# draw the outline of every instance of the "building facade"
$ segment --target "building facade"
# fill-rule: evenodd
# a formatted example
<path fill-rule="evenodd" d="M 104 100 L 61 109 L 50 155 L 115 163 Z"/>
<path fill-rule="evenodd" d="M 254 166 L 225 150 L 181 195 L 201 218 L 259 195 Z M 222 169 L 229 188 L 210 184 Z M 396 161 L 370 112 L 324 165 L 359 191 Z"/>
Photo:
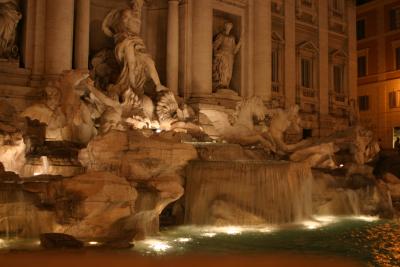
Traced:
<path fill-rule="evenodd" d="M 355 1 L 351 0 L 151 0 L 146 2 L 142 11 L 142 25 L 141 34 L 148 51 L 153 57 L 162 83 L 197 109 L 218 108 L 232 110 L 240 97 L 260 96 L 269 106 L 285 108 L 298 103 L 303 119 L 304 136 L 325 136 L 334 131 L 349 126 L 357 98 L 356 9 Z M 22 16 L 17 28 L 16 46 L 18 50 L 18 57 L 0 59 L 0 98 L 12 103 L 18 111 L 42 97 L 42 87 L 66 69 L 91 69 L 93 57 L 102 49 L 113 46 L 113 41 L 102 32 L 102 22 L 110 10 L 126 6 L 130 2 L 123 0 L 9 0 L 17 5 Z M 227 21 L 231 22 L 236 43 L 241 39 L 241 46 L 234 58 L 231 81 L 228 90 L 216 90 L 213 85 L 213 41 Z"/>
<path fill-rule="evenodd" d="M 362 1 L 357 7 L 358 71 L 358 99 L 361 122 L 367 127 L 373 130 L 377 137 L 381 142 L 381 146 L 386 149 L 393 148 L 395 140 L 400 136 L 400 23 L 400 1 L 396 0 L 374 0 L 370 1 Z"/>

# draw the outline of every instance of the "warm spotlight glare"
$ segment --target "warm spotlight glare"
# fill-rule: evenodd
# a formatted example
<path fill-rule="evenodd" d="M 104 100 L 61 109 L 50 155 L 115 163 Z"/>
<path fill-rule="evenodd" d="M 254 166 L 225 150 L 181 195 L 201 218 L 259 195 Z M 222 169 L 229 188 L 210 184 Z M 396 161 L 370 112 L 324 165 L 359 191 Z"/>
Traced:
<path fill-rule="evenodd" d="M 261 233 L 268 233 L 272 232 L 273 229 L 269 227 L 263 227 L 265 228 L 260 228 L 258 231 Z"/>
<path fill-rule="evenodd" d="M 5 248 L 7 246 L 5 241 L 2 239 L 0 239 L 0 248 Z"/>
<path fill-rule="evenodd" d="M 372 222 L 380 220 L 379 219 L 379 217 L 375 216 L 365 216 L 359 215 L 361 216 L 356 216 L 352 217 L 353 219 L 360 220 L 368 222 Z"/>
<path fill-rule="evenodd" d="M 156 132 L 157 133 L 161 133 L 163 131 L 160 129 L 156 129 L 155 133 Z"/>
<path fill-rule="evenodd" d="M 34 176 L 37 176 L 43 174 L 40 172 L 34 172 Z"/>
<path fill-rule="evenodd" d="M 166 242 L 159 240 L 148 240 L 144 242 L 153 250 L 157 252 L 164 252 L 171 248 L 171 246 Z"/>
<path fill-rule="evenodd" d="M 242 232 L 242 230 L 238 227 L 223 227 L 221 230 L 225 233 L 229 235 L 234 235 L 241 234 Z"/>
<path fill-rule="evenodd" d="M 211 238 L 217 235 L 215 234 L 217 233 L 210 232 L 206 232 L 208 233 L 203 233 L 202 236 L 206 237 L 210 237 Z"/>
<path fill-rule="evenodd" d="M 99 245 L 99 242 L 94 241 L 90 241 L 89 243 L 88 241 L 89 245 L 94 245 L 92 246 Z"/>
<path fill-rule="evenodd" d="M 174 241 L 176 241 L 182 243 L 186 243 L 192 241 L 192 239 L 190 238 L 179 238 Z"/>
<path fill-rule="evenodd" d="M 307 221 L 303 222 L 304 227 L 311 230 L 319 228 L 321 225 L 321 224 L 315 221 Z"/>
<path fill-rule="evenodd" d="M 340 164 L 339 167 L 342 168 L 344 167 L 344 164 Z"/>

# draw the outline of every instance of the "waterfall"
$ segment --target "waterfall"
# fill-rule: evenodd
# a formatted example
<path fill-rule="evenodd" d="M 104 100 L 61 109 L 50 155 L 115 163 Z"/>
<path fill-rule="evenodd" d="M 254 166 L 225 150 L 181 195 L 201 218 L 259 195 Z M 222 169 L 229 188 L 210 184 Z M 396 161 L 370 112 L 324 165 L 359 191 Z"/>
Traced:
<path fill-rule="evenodd" d="M 23 191 L 20 185 L 13 183 L 2 183 L 0 187 L 0 236 L 5 236 L 6 238 L 25 237 L 37 237 L 42 232 L 50 231 L 54 223 L 50 212 L 44 210 L 42 211 L 36 208 L 34 204 L 35 200 L 33 194 Z"/>
<path fill-rule="evenodd" d="M 312 175 L 311 170 L 306 164 L 283 162 L 271 162 L 243 160 L 243 161 L 192 161 L 187 169 L 185 209 L 185 222 L 189 224 L 206 225 L 214 224 L 225 225 L 229 224 L 238 225 L 269 223 L 273 224 L 288 223 L 308 219 L 312 214 Z"/>

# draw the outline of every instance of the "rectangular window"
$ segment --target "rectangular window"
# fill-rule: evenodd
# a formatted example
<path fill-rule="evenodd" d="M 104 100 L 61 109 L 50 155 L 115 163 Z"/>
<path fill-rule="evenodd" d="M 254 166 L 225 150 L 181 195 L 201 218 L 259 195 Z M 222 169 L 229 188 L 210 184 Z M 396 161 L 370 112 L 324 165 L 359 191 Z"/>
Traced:
<path fill-rule="evenodd" d="M 391 30 L 395 30 L 400 28 L 400 8 L 395 8 L 390 11 L 390 28 Z"/>
<path fill-rule="evenodd" d="M 400 91 L 392 91 L 394 92 L 389 92 L 389 108 L 396 108 L 400 107 Z"/>
<path fill-rule="evenodd" d="M 344 69 L 342 65 L 334 65 L 333 70 L 333 75 L 334 91 L 337 93 L 343 93 L 344 89 L 343 84 L 344 78 L 343 80 L 344 72 L 343 68 Z"/>
<path fill-rule="evenodd" d="M 301 86 L 307 88 L 312 88 L 312 63 L 310 59 L 303 59 L 305 58 L 301 59 Z"/>
<path fill-rule="evenodd" d="M 366 56 L 360 56 L 357 61 L 358 65 L 358 77 L 363 77 L 367 75 L 367 61 Z"/>
<path fill-rule="evenodd" d="M 357 40 L 360 40 L 365 38 L 365 20 L 363 19 L 359 20 L 357 20 L 356 25 L 357 36 Z"/>
<path fill-rule="evenodd" d="M 396 60 L 395 64 L 396 70 L 400 70 L 400 47 L 397 47 L 395 50 L 395 60 Z"/>
<path fill-rule="evenodd" d="M 369 96 L 359 96 L 359 110 L 361 111 L 365 111 L 369 110 Z"/>

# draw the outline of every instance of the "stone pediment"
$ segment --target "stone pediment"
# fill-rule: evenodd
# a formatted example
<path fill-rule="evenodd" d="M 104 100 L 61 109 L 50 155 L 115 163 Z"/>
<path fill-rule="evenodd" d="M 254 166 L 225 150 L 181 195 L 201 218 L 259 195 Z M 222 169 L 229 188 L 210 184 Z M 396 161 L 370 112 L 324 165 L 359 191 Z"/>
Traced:
<path fill-rule="evenodd" d="M 297 48 L 298 50 L 311 52 L 314 53 L 318 53 L 319 51 L 318 47 L 312 42 L 310 41 L 306 41 L 301 43 L 297 46 Z"/>
<path fill-rule="evenodd" d="M 347 54 L 341 49 L 339 49 L 332 51 L 330 54 L 331 58 L 334 59 L 345 59 L 347 58 Z"/>

